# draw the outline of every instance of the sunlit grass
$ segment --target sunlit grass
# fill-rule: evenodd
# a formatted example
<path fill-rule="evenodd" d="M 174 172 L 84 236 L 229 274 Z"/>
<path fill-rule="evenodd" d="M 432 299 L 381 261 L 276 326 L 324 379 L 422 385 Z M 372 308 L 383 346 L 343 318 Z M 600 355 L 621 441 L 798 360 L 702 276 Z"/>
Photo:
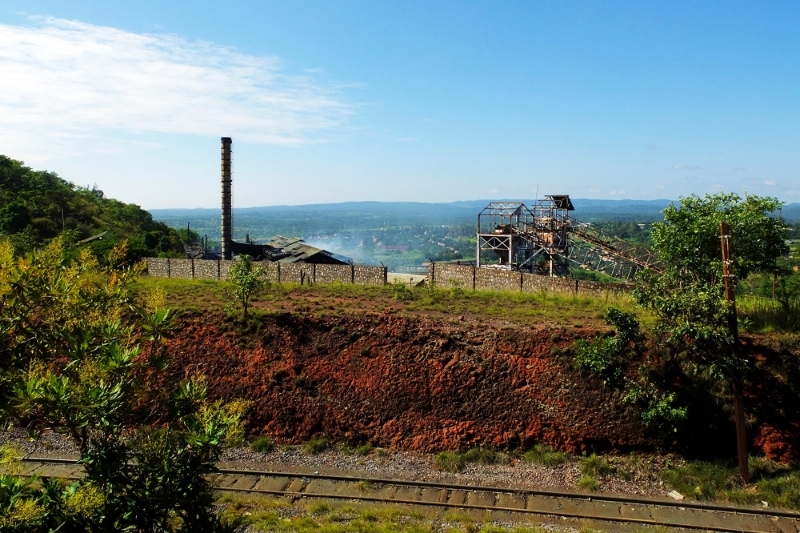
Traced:
<path fill-rule="evenodd" d="M 688 463 L 684 466 L 666 469 L 662 473 L 663 480 L 680 493 L 697 500 L 721 500 L 739 504 L 762 505 L 764 501 L 771 507 L 779 507 L 800 510 L 800 470 L 787 465 L 783 465 L 761 458 L 750 457 L 751 484 L 747 486 L 742 485 L 737 467 L 718 463 L 697 461 Z"/>
<path fill-rule="evenodd" d="M 338 283 L 311 285 L 303 285 L 292 283 L 274 283 L 254 301 L 254 308 L 269 312 L 294 312 L 322 315 L 377 313 L 389 311 L 401 314 L 423 315 L 448 319 L 501 319 L 506 322 L 529 325 L 540 323 L 556 324 L 572 328 L 579 327 L 606 328 L 603 318 L 608 307 L 614 307 L 638 314 L 645 325 L 652 322 L 652 316 L 636 307 L 629 294 L 611 292 L 597 295 L 578 295 L 537 292 L 533 293 L 486 291 L 452 291 L 443 289 L 411 288 L 411 299 L 399 301 L 394 298 L 391 286 L 369 286 Z M 196 311 L 222 310 L 229 301 L 227 294 L 229 283 L 210 280 L 192 280 L 161 278 L 144 276 L 133 285 L 134 292 L 144 292 L 158 286 L 166 293 L 167 304 L 177 311 Z"/>
<path fill-rule="evenodd" d="M 493 464 L 506 464 L 511 461 L 512 456 L 489 448 L 481 447 L 475 447 L 465 452 L 449 451 L 443 451 L 437 454 L 434 458 L 434 463 L 437 468 L 443 471 L 450 472 L 457 472 L 463 469 L 467 464 L 472 463 L 488 465 Z"/>
<path fill-rule="evenodd" d="M 783 332 L 800 332 L 800 299 L 796 298 L 783 302 L 767 298 L 755 296 L 745 296 L 737 299 L 736 303 L 741 325 L 748 331 L 765 333 L 778 331 Z"/>
<path fill-rule="evenodd" d="M 524 524 L 511 527 L 500 526 L 492 523 L 483 523 L 460 511 L 449 510 L 437 515 L 435 511 L 428 511 L 424 514 L 413 508 L 369 504 L 356 506 L 324 501 L 299 502 L 291 505 L 284 500 L 276 500 L 250 495 L 222 496 L 219 501 L 224 504 L 223 519 L 229 523 L 238 523 L 249 531 L 308 533 L 313 532 L 338 533 L 541 533 L 545 530 Z"/>

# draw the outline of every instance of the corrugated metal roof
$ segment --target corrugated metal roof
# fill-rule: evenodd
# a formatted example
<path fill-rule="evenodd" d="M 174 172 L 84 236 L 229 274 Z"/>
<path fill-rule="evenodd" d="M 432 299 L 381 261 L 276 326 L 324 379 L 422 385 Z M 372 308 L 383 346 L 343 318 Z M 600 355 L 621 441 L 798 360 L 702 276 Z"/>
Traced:
<path fill-rule="evenodd" d="M 278 262 L 286 263 L 305 262 L 318 262 L 321 258 L 325 262 L 345 264 L 344 262 L 337 259 L 329 252 L 306 244 L 302 239 L 296 238 L 289 238 L 277 235 L 265 243 L 269 247 L 276 249 L 279 255 Z M 309 261 L 313 258 L 318 261 Z"/>

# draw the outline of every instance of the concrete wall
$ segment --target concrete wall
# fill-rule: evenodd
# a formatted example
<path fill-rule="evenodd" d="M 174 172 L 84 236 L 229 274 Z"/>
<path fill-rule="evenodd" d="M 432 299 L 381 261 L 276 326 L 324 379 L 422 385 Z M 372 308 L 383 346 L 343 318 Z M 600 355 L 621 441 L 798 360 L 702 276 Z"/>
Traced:
<path fill-rule="evenodd" d="M 581 281 L 567 278 L 560 278 L 524 273 L 522 281 L 522 290 L 525 292 L 537 292 L 566 293 L 577 294 L 580 289 L 580 284 L 585 283 Z"/>
<path fill-rule="evenodd" d="M 220 263 L 219 264 L 219 280 L 227 280 L 228 276 L 229 270 L 233 263 L 233 260 L 221 260 L 216 262 Z M 197 261 L 203 261 L 202 259 Z"/>
<path fill-rule="evenodd" d="M 260 267 L 264 270 L 264 274 L 262 278 L 270 282 L 274 282 L 275 283 L 279 282 L 279 263 L 263 262 L 259 262 L 258 265 Z"/>
<path fill-rule="evenodd" d="M 457 280 L 464 289 L 508 291 L 541 292 L 568 294 L 577 294 L 594 295 L 629 292 L 632 288 L 631 284 L 596 282 L 554 277 L 486 268 L 477 269 L 468 265 L 457 265 L 449 264 L 432 264 L 429 271 L 429 279 L 433 280 L 439 288 L 448 289 L 453 285 L 452 280 Z"/>
<path fill-rule="evenodd" d="M 273 282 L 289 282 L 309 284 L 338 282 L 371 285 L 385 285 L 387 281 L 387 269 L 383 267 L 356 265 L 338 265 L 299 263 L 280 263 L 260 262 L 259 266 L 265 270 L 264 278 Z M 228 260 L 219 260 L 146 258 L 148 274 L 155 277 L 166 277 L 190 279 L 210 279 L 227 280 L 229 270 L 234 261 Z"/>
<path fill-rule="evenodd" d="M 429 276 L 440 288 L 447 289 L 452 288 L 454 279 L 464 289 L 560 293 L 569 294 L 598 294 L 630 292 L 632 285 L 578 280 L 483 268 L 479 269 L 468 265 L 436 264 L 431 266 Z M 291 282 L 308 284 L 341 282 L 368 285 L 385 285 L 387 281 L 387 269 L 382 267 L 359 265 L 319 265 L 303 263 L 263 263 L 258 264 L 266 270 L 265 278 L 274 282 Z M 227 280 L 229 268 L 234 261 L 218 260 L 146 258 L 148 272 L 150 276 L 192 279 L 212 279 Z"/>

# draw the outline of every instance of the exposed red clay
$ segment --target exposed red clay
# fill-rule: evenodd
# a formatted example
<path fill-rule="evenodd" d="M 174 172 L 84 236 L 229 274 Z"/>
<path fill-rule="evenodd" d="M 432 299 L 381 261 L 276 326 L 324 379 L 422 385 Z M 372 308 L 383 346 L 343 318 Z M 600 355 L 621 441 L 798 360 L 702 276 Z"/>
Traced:
<path fill-rule="evenodd" d="M 225 327 L 221 314 L 182 316 L 173 339 L 169 340 L 170 367 L 153 378 L 154 384 L 167 385 L 197 372 L 207 376 L 211 398 L 242 398 L 254 401 L 247 420 L 251 434 L 267 434 L 281 442 L 300 443 L 322 433 L 335 441 L 368 442 L 390 448 L 431 452 L 446 449 L 462 449 L 477 445 L 515 448 L 541 442 L 572 452 L 587 450 L 618 452 L 654 449 L 659 443 L 648 437 L 635 412 L 620 403 L 618 395 L 577 373 L 557 353 L 572 344 L 577 336 L 591 334 L 553 328 L 475 329 L 474 324 L 453 324 L 428 318 L 381 315 L 326 317 L 298 314 L 266 316 L 259 334 L 245 339 Z M 784 461 L 794 458 L 796 435 L 764 425 L 753 432 L 755 446 L 773 458 Z"/>

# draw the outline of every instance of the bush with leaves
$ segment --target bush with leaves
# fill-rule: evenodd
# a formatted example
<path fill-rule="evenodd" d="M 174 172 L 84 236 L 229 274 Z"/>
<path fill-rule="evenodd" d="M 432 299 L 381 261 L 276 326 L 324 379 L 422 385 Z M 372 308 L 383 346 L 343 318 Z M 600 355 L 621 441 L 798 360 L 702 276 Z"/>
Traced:
<path fill-rule="evenodd" d="M 592 373 L 602 380 L 605 385 L 614 387 L 622 383 L 625 365 L 638 353 L 643 336 L 636 316 L 630 313 L 613 308 L 608 308 L 605 318 L 606 322 L 617 328 L 615 334 L 597 339 L 592 342 L 582 340 L 576 341 L 576 368 Z"/>
<path fill-rule="evenodd" d="M 395 278 L 389 285 L 392 295 L 395 300 L 401 301 L 405 301 L 413 299 L 413 294 L 408 286 L 409 285 L 399 278 Z"/>
<path fill-rule="evenodd" d="M 189 378 L 170 394 L 165 411 L 156 414 L 145 408 L 152 393 L 144 376 L 163 368 L 168 359 L 164 343 L 170 334 L 169 310 L 161 309 L 157 298 L 137 303 L 126 290 L 139 272 L 139 267 L 118 267 L 127 250 L 117 246 L 103 267 L 89 251 L 83 251 L 77 261 L 69 261 L 58 239 L 42 250 L 17 259 L 8 243 L 0 243 L 0 416 L 5 427 L 23 427 L 35 437 L 48 428 L 66 435 L 77 445 L 87 477 L 66 487 L 8 475 L 0 477 L 0 507 L 4 523 L 25 531 L 177 531 L 217 531 L 225 529 L 211 507 L 213 495 L 205 475 L 211 472 L 224 447 L 243 437 L 242 418 L 247 402 L 208 402 L 204 380 L 200 377 Z"/>
<path fill-rule="evenodd" d="M 676 393 L 665 390 L 658 370 L 642 364 L 635 376 L 625 378 L 626 368 L 640 359 L 644 351 L 645 336 L 635 315 L 613 308 L 608 308 L 605 318 L 606 322 L 616 327 L 615 333 L 589 342 L 581 340 L 576 343 L 576 368 L 596 375 L 607 386 L 622 391 L 622 403 L 635 406 L 647 428 L 660 433 L 673 433 L 677 431 L 680 424 L 686 417 L 687 409 L 679 404 Z"/>

